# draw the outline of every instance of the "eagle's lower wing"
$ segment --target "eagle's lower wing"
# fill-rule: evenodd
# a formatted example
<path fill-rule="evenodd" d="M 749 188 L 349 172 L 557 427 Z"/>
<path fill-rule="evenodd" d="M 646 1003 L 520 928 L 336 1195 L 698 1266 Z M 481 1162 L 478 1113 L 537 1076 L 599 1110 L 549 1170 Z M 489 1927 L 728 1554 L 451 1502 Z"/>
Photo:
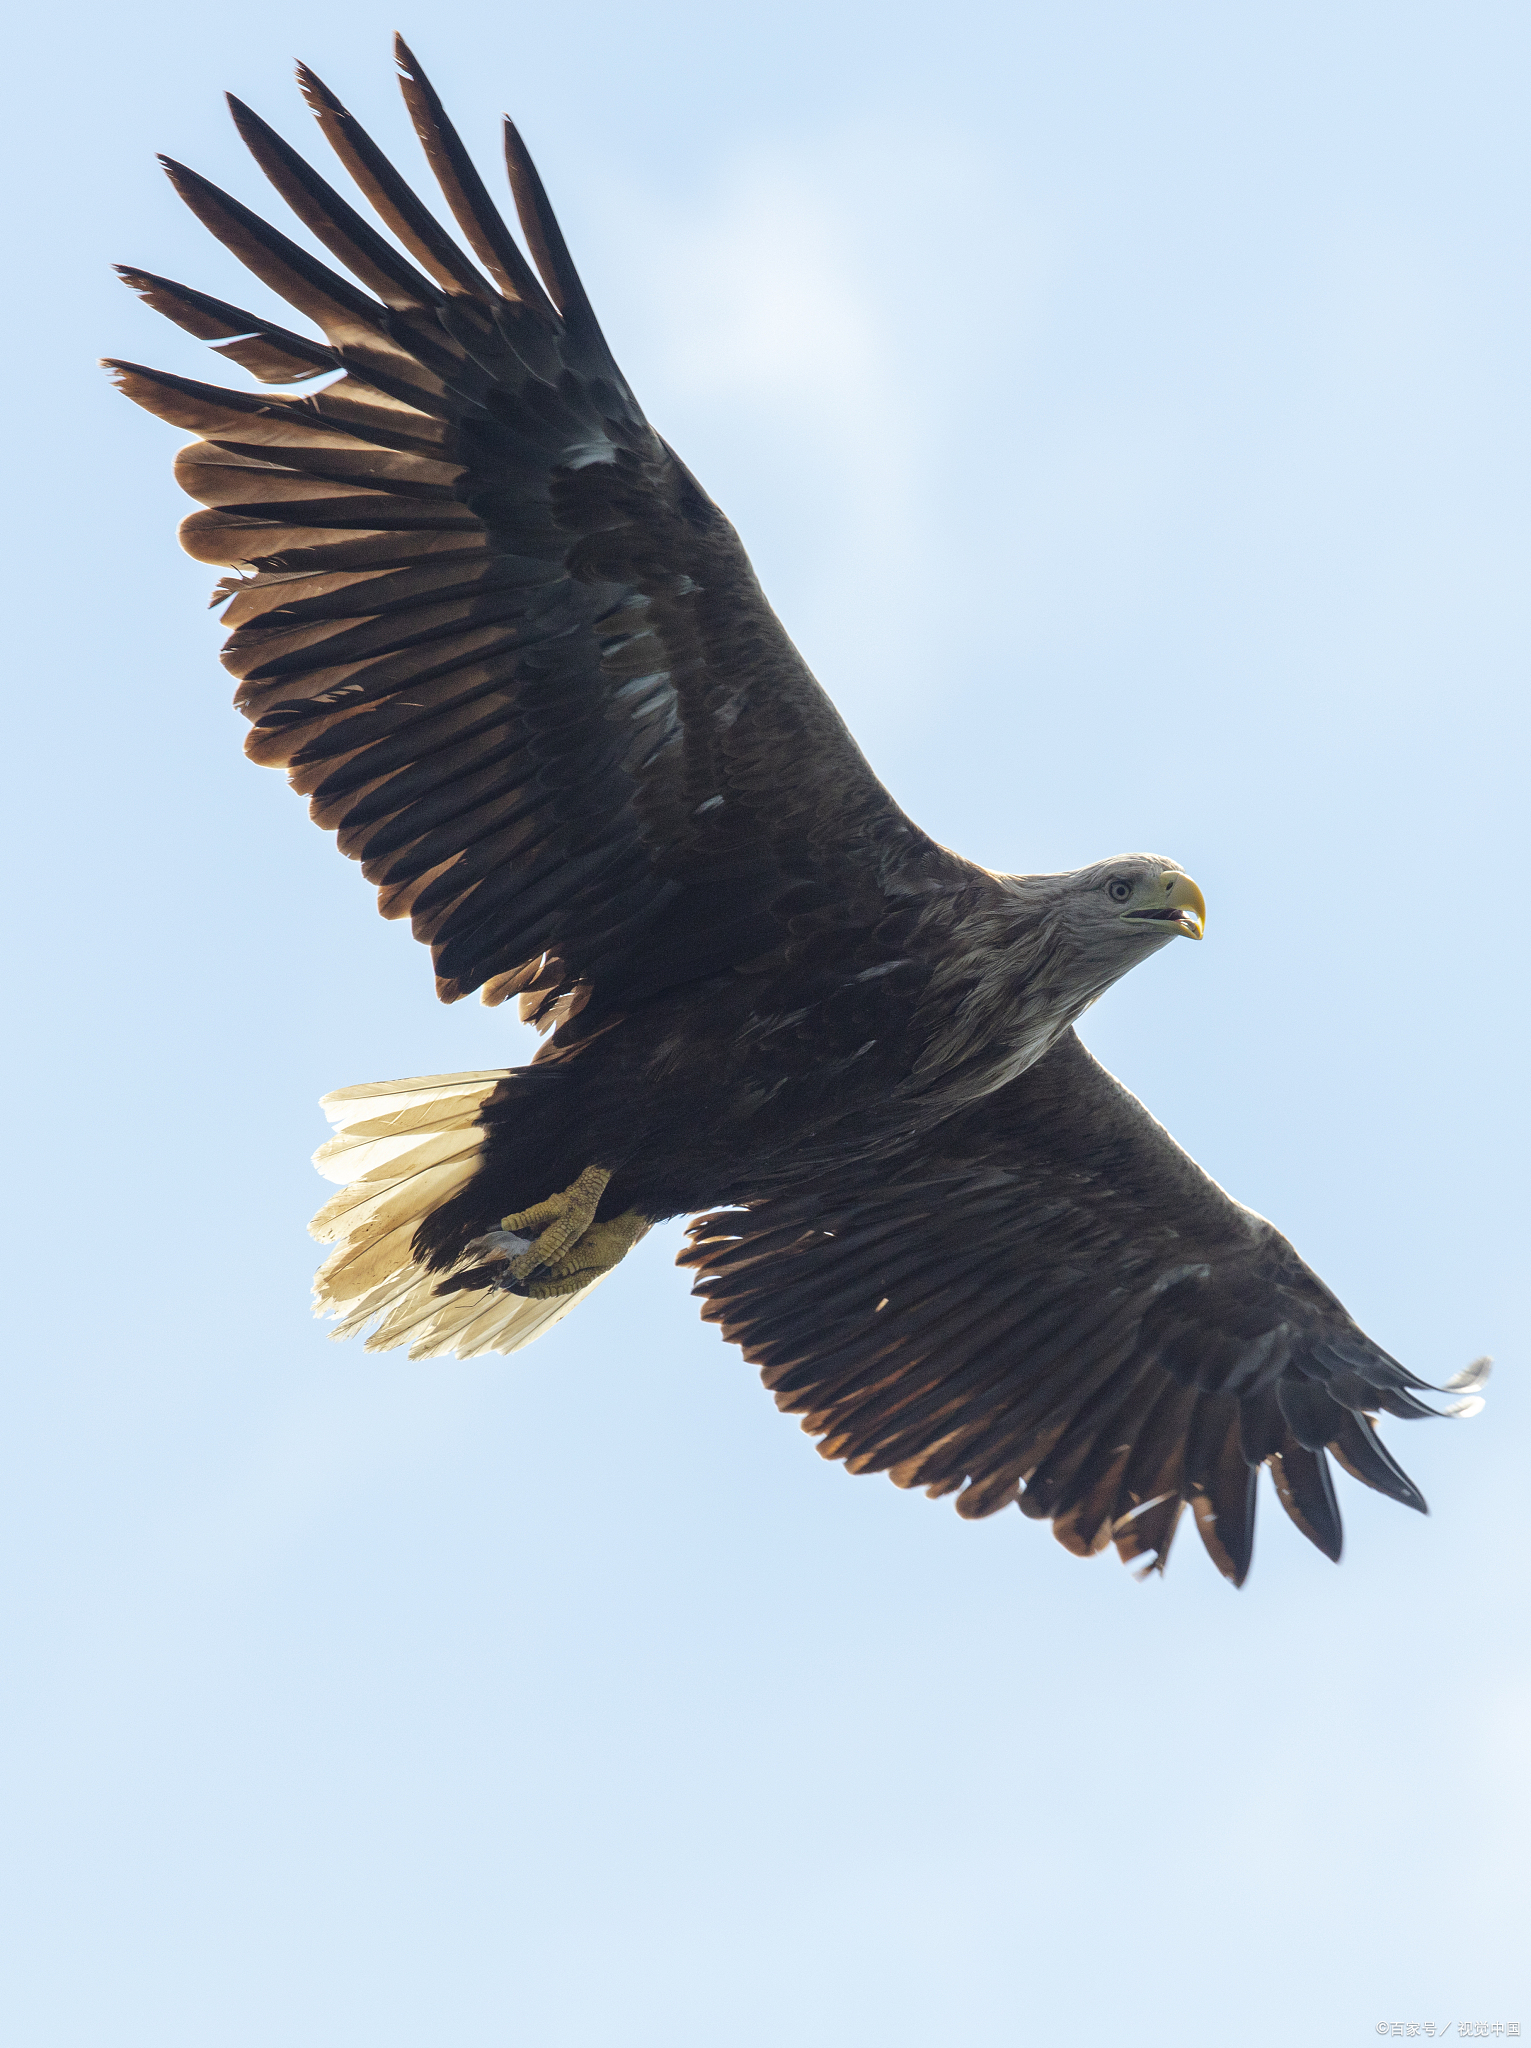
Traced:
<path fill-rule="evenodd" d="M 507 152 L 517 207 L 542 283 L 504 226 L 425 78 L 401 44 L 404 92 L 429 159 L 478 265 L 446 234 L 347 112 L 311 73 L 299 77 L 324 131 L 394 240 L 380 235 L 254 114 L 233 102 L 240 133 L 291 209 L 359 281 L 344 280 L 195 173 L 167 164 L 179 193 L 228 249 L 322 331 L 322 343 L 141 270 L 123 275 L 156 308 L 271 385 L 345 373 L 320 391 L 289 397 L 221 389 L 126 364 L 111 365 L 131 397 L 200 437 L 180 454 L 178 478 L 204 506 L 182 529 L 196 557 L 230 566 L 227 648 L 255 760 L 282 768 L 380 892 L 380 907 L 432 945 L 442 997 L 527 991 L 545 1012 L 577 984 L 607 1006 L 772 953 L 797 925 L 877 922 L 889 880 L 908 865 L 955 866 L 893 804 L 765 601 L 733 529 L 643 417 L 601 335 L 529 158 L 507 122 Z"/>
<path fill-rule="evenodd" d="M 1224 1575 L 1241 1584 L 1251 1562 L 1258 1467 L 1268 1463 L 1287 1514 L 1327 1556 L 1338 1558 L 1342 1531 L 1326 1453 L 1368 1486 L 1421 1510 L 1425 1502 L 1379 1441 L 1373 1415 L 1427 1416 L 1419 1381 L 1369 1340 L 1274 1227 L 1227 1196 L 1070 1032 L 1028 1073 L 936 1130 L 906 1162 L 807 1185 L 796 1194 L 700 1219 L 680 1262 L 694 1269 L 705 1315 L 745 1351 L 784 1410 L 800 1414 L 824 1455 L 935 1494 L 955 1493 L 959 1513 L 982 1517 L 1015 1500 L 1078 1555 L 1106 1547 L 1162 1566 L 1184 1504 L 1192 1505 L 1205 1546 Z"/>

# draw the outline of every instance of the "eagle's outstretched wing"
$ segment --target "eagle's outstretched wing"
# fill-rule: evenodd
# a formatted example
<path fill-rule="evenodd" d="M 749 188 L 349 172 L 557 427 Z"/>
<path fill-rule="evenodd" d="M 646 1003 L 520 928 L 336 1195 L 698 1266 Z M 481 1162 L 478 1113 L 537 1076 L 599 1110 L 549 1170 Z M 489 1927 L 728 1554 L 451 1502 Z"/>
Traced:
<path fill-rule="evenodd" d="M 956 1499 L 959 1513 L 982 1517 L 1015 1500 L 1078 1555 L 1106 1547 L 1163 1566 L 1183 1506 L 1191 1504 L 1206 1548 L 1224 1575 L 1241 1584 L 1251 1562 L 1258 1467 L 1268 1464 L 1287 1514 L 1324 1553 L 1338 1558 L 1342 1531 L 1326 1453 L 1366 1485 L 1423 1511 L 1424 1500 L 1379 1441 L 1371 1416 L 1429 1416 L 1421 1382 L 1369 1340 L 1276 1228 L 1226 1195 L 1070 1032 L 1027 1073 L 931 1133 L 908 1160 L 818 1181 L 789 1196 L 700 1219 L 680 1262 L 695 1270 L 704 1314 L 745 1351 L 784 1410 L 802 1415 L 824 1456 Z M 1485 1361 L 1444 1390 L 1468 1396 L 1486 1373 Z"/>
<path fill-rule="evenodd" d="M 426 78 L 400 42 L 402 85 L 418 134 L 477 264 L 447 235 L 344 108 L 310 72 L 299 81 L 327 137 L 395 241 L 376 231 L 249 109 L 231 101 L 240 132 L 284 200 L 359 282 L 346 281 L 194 172 L 166 163 L 179 194 L 227 248 L 322 331 L 322 343 L 142 270 L 122 272 L 146 301 L 270 385 L 344 372 L 321 390 L 293 397 L 230 391 L 119 362 L 111 365 L 129 396 L 200 437 L 180 454 L 177 476 L 205 508 L 186 520 L 182 541 L 197 558 L 229 566 L 226 663 L 238 678 L 253 759 L 282 768 L 378 889 L 384 915 L 407 916 L 433 950 L 441 995 L 532 993 L 522 1006 L 546 1023 L 576 986 L 603 1008 L 771 954 L 793 926 L 876 924 L 888 879 L 912 860 L 933 870 L 963 866 L 919 833 L 885 791 L 765 601 L 734 530 L 644 418 L 606 347 L 529 157 L 507 121 L 506 152 L 518 212 L 541 282 L 502 222 Z"/>

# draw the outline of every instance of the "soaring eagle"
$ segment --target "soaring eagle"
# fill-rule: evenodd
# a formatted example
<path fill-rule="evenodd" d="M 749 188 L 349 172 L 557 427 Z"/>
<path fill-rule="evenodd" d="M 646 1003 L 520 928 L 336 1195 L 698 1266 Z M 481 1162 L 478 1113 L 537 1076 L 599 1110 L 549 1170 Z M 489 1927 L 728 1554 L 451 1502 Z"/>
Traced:
<path fill-rule="evenodd" d="M 318 1309 L 415 1358 L 514 1351 L 566 1313 L 660 1218 L 695 1216 L 682 1258 L 712 1319 L 830 1457 L 986 1516 L 1015 1501 L 1080 1556 L 1106 1547 L 1161 1570 L 1186 1503 L 1218 1568 L 1237 1585 L 1250 1565 L 1259 1467 L 1304 1535 L 1336 1559 L 1342 1532 L 1327 1458 L 1397 1502 L 1425 1504 L 1378 1437 L 1374 1417 L 1431 1415 L 1423 1383 L 1369 1340 L 1273 1225 L 1227 1196 L 1080 1044 L 1074 1022 L 1115 980 L 1177 936 L 1202 937 L 1203 894 L 1173 860 L 1135 853 L 1058 875 L 995 875 L 930 840 L 892 800 L 767 604 L 732 526 L 644 415 L 608 350 L 521 136 L 505 122 L 507 170 L 529 259 L 508 230 L 416 60 L 396 44 L 407 109 L 471 256 L 449 235 L 322 81 L 300 67 L 301 92 L 385 236 L 239 100 L 236 127 L 285 203 L 351 275 L 345 279 L 190 169 L 164 159 L 175 189 L 214 236 L 323 334 L 319 340 L 138 268 L 120 274 L 151 306 L 286 397 L 227 389 L 117 361 L 108 365 L 131 398 L 193 435 L 176 475 L 201 506 L 180 529 L 190 554 L 233 571 L 218 587 L 252 759 L 278 767 L 432 954 L 443 1001 L 478 991 L 551 1033 L 531 1066 L 345 1087 L 324 1102 L 337 1133 L 317 1161 L 342 1187 L 312 1226 L 335 1249 L 317 1276 Z M 1474 1410 L 1484 1361 L 1449 1382 L 1452 1414 Z"/>

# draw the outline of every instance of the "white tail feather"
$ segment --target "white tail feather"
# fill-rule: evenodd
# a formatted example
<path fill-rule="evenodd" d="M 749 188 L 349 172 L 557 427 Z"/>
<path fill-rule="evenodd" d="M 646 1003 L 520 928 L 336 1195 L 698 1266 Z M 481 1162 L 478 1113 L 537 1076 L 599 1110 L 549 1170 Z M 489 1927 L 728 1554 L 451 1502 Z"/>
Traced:
<path fill-rule="evenodd" d="M 331 1335 L 342 1340 L 374 1325 L 365 1343 L 369 1351 L 389 1350 L 408 1342 L 411 1359 L 515 1352 L 551 1327 L 588 1294 L 599 1279 L 571 1295 L 536 1301 L 488 1286 L 437 1293 L 446 1273 L 429 1273 L 412 1257 L 412 1240 L 424 1218 L 467 1185 L 477 1167 L 485 1134 L 476 1121 L 483 1104 L 506 1076 L 499 1070 L 358 1085 L 332 1092 L 320 1102 L 336 1132 L 314 1157 L 321 1174 L 344 1185 L 317 1213 L 309 1228 L 316 1238 L 336 1248 L 315 1276 L 315 1314 L 339 1318 Z"/>

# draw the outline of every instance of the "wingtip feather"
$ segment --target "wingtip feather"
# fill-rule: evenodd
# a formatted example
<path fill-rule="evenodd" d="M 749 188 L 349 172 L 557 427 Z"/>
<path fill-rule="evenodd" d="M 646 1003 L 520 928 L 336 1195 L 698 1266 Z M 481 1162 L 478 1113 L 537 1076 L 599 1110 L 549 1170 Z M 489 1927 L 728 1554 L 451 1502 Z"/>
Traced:
<path fill-rule="evenodd" d="M 557 311 L 527 258 L 518 247 L 430 81 L 401 36 L 395 42 L 395 56 L 401 89 L 415 130 L 443 194 L 466 240 L 510 304 L 520 306 L 544 323 L 557 322 Z"/>
<path fill-rule="evenodd" d="M 1476 1393 L 1489 1381 L 1493 1366 L 1493 1358 L 1485 1354 L 1474 1360 L 1466 1368 L 1446 1381 L 1443 1391 L 1449 1392 Z"/>

